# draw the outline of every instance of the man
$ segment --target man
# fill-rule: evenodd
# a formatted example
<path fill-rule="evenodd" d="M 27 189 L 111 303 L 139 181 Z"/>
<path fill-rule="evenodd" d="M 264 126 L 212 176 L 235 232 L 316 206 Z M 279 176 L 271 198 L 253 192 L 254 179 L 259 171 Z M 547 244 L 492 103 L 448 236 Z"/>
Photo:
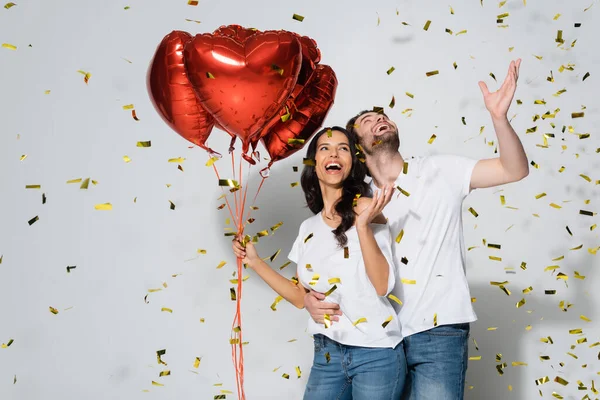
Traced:
<path fill-rule="evenodd" d="M 395 240 L 395 259 L 401 280 L 397 282 L 393 293 L 402 303 L 398 315 L 402 328 L 408 371 L 407 383 L 403 397 L 412 400 L 454 400 L 463 398 L 467 365 L 469 323 L 476 320 L 465 272 L 465 251 L 462 226 L 462 202 L 472 189 L 492 187 L 521 180 L 528 175 L 529 167 L 527 158 L 520 140 L 508 121 L 507 113 L 515 92 L 521 60 L 511 61 L 506 79 L 498 91 L 490 93 L 485 83 L 479 82 L 486 108 L 490 113 L 496 134 L 500 157 L 491 159 L 476 160 L 450 155 L 421 157 L 405 160 L 398 150 L 400 142 L 397 127 L 385 114 L 372 111 L 363 111 L 348 122 L 347 129 L 357 135 L 371 176 L 373 190 L 391 184 L 399 190 L 384 210 Z M 322 322 L 326 313 L 335 322 L 341 313 L 337 305 L 325 302 L 322 293 L 310 292 L 305 297 L 305 306 L 315 321 Z"/>

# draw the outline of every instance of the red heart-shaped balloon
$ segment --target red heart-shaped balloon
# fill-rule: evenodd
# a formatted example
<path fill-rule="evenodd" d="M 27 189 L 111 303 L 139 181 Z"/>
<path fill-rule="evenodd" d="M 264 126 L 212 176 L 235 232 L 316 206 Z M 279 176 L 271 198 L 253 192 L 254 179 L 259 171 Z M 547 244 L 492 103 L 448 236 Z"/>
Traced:
<path fill-rule="evenodd" d="M 337 79 L 333 70 L 328 65 L 318 65 L 315 70 L 311 79 L 294 101 L 288 100 L 287 107 L 290 111 L 291 117 L 283 122 L 280 115 L 275 116 L 265 129 L 269 132 L 261 139 L 271 158 L 270 165 L 277 161 L 287 157 L 301 149 L 304 145 L 300 144 L 289 143 L 289 139 L 299 139 L 307 141 L 323 123 L 333 103 L 337 87 Z"/>
<path fill-rule="evenodd" d="M 153 104 L 159 114 L 170 127 L 180 135 L 189 141 L 213 153 L 212 149 L 206 147 L 205 143 L 211 132 L 215 122 L 212 116 L 203 108 L 201 103 L 196 96 L 195 90 L 189 81 L 184 65 L 183 52 L 184 45 L 193 38 L 189 33 L 181 31 L 174 31 L 164 37 L 157 49 L 147 74 L 147 88 Z"/>
<path fill-rule="evenodd" d="M 296 35 L 288 32 L 279 31 L 256 32 L 250 35 L 243 29 L 241 39 L 220 35 L 198 34 L 184 46 L 184 54 L 185 64 L 189 79 L 196 91 L 197 95 L 203 106 L 225 130 L 238 136 L 243 141 L 243 153 L 247 152 L 251 139 L 282 107 L 290 95 L 296 83 L 302 60 L 301 45 Z"/>

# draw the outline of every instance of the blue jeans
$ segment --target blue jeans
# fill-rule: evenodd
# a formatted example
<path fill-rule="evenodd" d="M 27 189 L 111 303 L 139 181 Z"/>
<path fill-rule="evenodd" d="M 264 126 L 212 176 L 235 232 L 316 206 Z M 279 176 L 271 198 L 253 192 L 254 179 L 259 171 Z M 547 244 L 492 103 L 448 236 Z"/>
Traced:
<path fill-rule="evenodd" d="M 395 348 L 372 348 L 349 346 L 338 343 L 321 334 L 315 334 L 314 339 L 314 359 L 304 396 L 304 400 L 398 400 L 402 392 L 406 375 L 406 364 L 403 343 L 398 344 Z"/>
<path fill-rule="evenodd" d="M 402 399 L 407 400 L 462 400 L 464 395 L 465 376 L 468 362 L 468 340 L 470 327 L 469 323 L 439 326 L 435 328 L 403 338 L 408 370 L 407 383 Z"/>

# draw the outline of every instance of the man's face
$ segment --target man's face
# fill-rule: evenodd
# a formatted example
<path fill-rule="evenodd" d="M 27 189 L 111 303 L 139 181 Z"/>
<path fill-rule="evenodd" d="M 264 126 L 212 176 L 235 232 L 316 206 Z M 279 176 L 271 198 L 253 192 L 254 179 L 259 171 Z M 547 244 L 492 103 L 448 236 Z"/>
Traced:
<path fill-rule="evenodd" d="M 358 135 L 360 144 L 367 155 L 371 155 L 378 152 L 398 151 L 399 145 L 399 140 L 397 126 L 388 117 L 383 114 L 374 112 L 369 112 L 360 116 L 355 123 L 355 129 Z"/>

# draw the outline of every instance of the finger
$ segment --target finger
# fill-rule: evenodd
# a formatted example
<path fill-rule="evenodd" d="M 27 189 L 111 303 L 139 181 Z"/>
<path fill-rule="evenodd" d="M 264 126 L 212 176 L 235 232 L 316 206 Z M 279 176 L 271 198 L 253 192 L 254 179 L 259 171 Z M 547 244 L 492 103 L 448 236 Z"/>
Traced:
<path fill-rule="evenodd" d="M 330 314 L 333 312 L 331 311 L 339 310 L 339 305 L 334 303 L 330 303 L 320 302 L 317 307 L 318 310 L 324 313 Z"/>
<path fill-rule="evenodd" d="M 325 299 L 326 296 L 323 294 L 322 293 L 311 290 L 308 295 L 317 299 L 317 300 L 321 300 Z"/>
<path fill-rule="evenodd" d="M 490 94 L 489 90 L 485 82 L 481 81 L 478 84 L 481 90 L 483 95 L 486 96 Z"/>
<path fill-rule="evenodd" d="M 335 316 L 331 316 L 330 319 L 333 322 L 339 322 L 339 317 Z"/>

